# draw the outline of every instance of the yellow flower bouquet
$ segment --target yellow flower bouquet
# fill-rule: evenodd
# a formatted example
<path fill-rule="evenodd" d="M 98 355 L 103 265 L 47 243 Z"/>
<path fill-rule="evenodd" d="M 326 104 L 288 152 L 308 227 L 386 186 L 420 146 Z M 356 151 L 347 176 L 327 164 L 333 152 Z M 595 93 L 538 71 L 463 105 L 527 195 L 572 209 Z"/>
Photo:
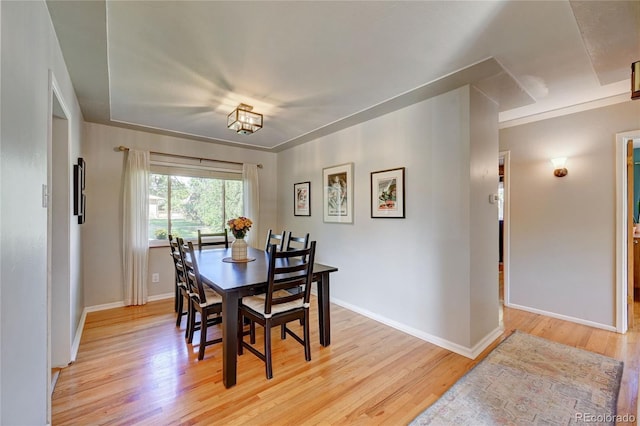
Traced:
<path fill-rule="evenodd" d="M 249 218 L 243 217 L 242 216 L 237 218 L 228 220 L 227 224 L 232 233 L 236 239 L 240 239 L 244 238 L 246 234 L 250 229 L 253 223 Z"/>

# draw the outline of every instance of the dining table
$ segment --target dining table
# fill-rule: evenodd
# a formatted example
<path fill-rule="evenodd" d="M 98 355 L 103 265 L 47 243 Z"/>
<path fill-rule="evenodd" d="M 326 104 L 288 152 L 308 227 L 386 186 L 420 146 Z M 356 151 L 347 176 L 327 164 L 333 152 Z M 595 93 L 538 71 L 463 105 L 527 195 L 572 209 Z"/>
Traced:
<path fill-rule="evenodd" d="M 209 249 L 195 250 L 195 256 L 202 282 L 220 294 L 222 298 L 222 321 L 223 383 L 228 389 L 237 383 L 238 329 L 238 308 L 241 298 L 266 292 L 269 260 L 269 255 L 267 251 L 248 247 L 247 261 L 231 261 L 231 248 L 225 249 Z M 318 263 L 313 264 L 313 281 L 317 286 L 317 297 L 320 345 L 327 347 L 331 342 L 330 317 L 330 274 L 339 268 Z"/>

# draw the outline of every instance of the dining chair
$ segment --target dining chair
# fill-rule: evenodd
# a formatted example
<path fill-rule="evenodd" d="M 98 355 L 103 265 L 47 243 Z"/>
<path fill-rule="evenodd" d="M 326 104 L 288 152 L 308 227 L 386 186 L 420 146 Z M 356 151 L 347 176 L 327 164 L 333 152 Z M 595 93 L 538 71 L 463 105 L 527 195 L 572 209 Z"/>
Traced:
<path fill-rule="evenodd" d="M 294 236 L 292 232 L 290 232 L 286 241 L 286 245 L 284 249 L 287 251 L 297 249 L 304 249 L 308 248 L 309 242 L 309 232 L 304 236 L 298 237 Z"/>
<path fill-rule="evenodd" d="M 222 338 L 207 340 L 207 327 L 213 325 L 222 323 L 222 297 L 212 289 L 202 284 L 198 267 L 194 248 L 192 242 L 188 242 L 186 248 L 188 256 L 184 256 L 185 275 L 190 294 L 189 308 L 188 343 L 192 344 L 194 332 L 200 329 L 200 341 L 198 359 L 203 360 L 206 346 L 222 342 Z M 196 313 L 200 313 L 200 319 L 199 324 L 196 320 Z"/>
<path fill-rule="evenodd" d="M 189 297 L 184 272 L 182 253 L 180 250 L 178 240 L 173 238 L 173 237 L 170 233 L 168 236 L 170 244 L 169 246 L 174 266 L 175 274 L 175 300 L 174 307 L 176 314 L 176 327 L 180 327 L 182 317 L 188 313 L 188 303 Z M 185 298 L 187 301 L 187 310 L 184 310 L 184 304 Z"/>
<path fill-rule="evenodd" d="M 269 262 L 267 280 L 268 284 L 266 293 L 243 298 L 239 306 L 238 319 L 238 353 L 242 355 L 244 347 L 265 363 L 267 379 L 272 379 L 271 328 L 277 326 L 284 325 L 285 333 L 283 339 L 288 334 L 304 346 L 306 361 L 311 361 L 309 316 L 310 296 L 316 242 L 312 241 L 309 248 L 305 249 L 286 251 L 277 251 L 277 246 L 273 243 L 269 249 Z M 255 322 L 259 324 L 264 328 L 264 353 L 253 347 L 254 339 L 250 342 L 244 341 L 242 329 L 245 317 L 250 321 L 250 335 L 254 335 Z M 300 321 L 303 329 L 302 338 L 285 325 L 293 321 Z M 305 291 L 293 293 L 286 290 L 303 286 Z"/>
<path fill-rule="evenodd" d="M 220 246 L 224 245 L 226 249 L 229 248 L 228 234 L 226 228 L 223 232 L 211 233 L 205 233 L 200 230 L 197 231 L 198 235 L 198 246 L 200 250 L 205 246 Z"/>
<path fill-rule="evenodd" d="M 288 251 L 298 249 L 304 249 L 308 248 L 309 242 L 309 233 L 302 237 L 298 237 L 294 236 L 292 232 L 289 232 L 288 236 L 286 239 L 286 244 L 283 244 L 284 250 Z M 285 335 L 284 325 L 282 328 L 282 339 Z M 302 291 L 302 288 L 298 287 L 297 291 Z"/>
<path fill-rule="evenodd" d="M 284 247 L 286 239 L 287 233 L 288 232 L 284 231 L 280 234 L 274 234 L 271 229 L 269 229 L 267 235 L 265 247 L 265 251 L 269 251 L 270 246 L 274 243 L 277 247 L 277 251 L 282 251 Z"/>

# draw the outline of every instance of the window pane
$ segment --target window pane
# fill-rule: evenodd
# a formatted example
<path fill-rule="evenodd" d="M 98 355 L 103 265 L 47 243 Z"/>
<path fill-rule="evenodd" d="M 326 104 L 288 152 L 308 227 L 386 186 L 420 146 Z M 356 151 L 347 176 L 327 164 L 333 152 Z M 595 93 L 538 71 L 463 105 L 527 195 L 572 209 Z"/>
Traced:
<path fill-rule="evenodd" d="M 149 195 L 149 239 L 168 239 L 168 196 L 167 192 L 168 188 L 168 175 L 153 174 L 150 176 Z"/>
<path fill-rule="evenodd" d="M 233 218 L 238 217 L 243 215 L 243 186 L 242 181 L 233 180 L 227 180 L 225 183 L 225 214 L 226 220 Z"/>
<path fill-rule="evenodd" d="M 190 194 L 185 209 L 188 218 L 193 225 L 192 231 L 194 239 L 197 235 L 197 229 L 215 232 L 222 230 L 222 214 L 223 208 L 222 189 L 223 181 L 218 179 L 194 178 L 183 178 L 189 180 L 190 186 Z"/>
<path fill-rule="evenodd" d="M 238 180 L 230 180 L 213 178 L 167 175 L 152 173 L 150 180 L 150 232 L 149 239 L 166 239 L 168 234 L 188 239 L 196 239 L 198 229 L 208 232 L 219 232 L 225 229 L 226 218 L 242 215 L 242 182 Z"/>
<path fill-rule="evenodd" d="M 200 223 L 193 213 L 190 204 L 190 200 L 193 188 L 191 178 L 179 176 L 171 176 L 171 230 L 172 235 L 176 235 L 185 239 L 192 239 L 196 237 Z"/>

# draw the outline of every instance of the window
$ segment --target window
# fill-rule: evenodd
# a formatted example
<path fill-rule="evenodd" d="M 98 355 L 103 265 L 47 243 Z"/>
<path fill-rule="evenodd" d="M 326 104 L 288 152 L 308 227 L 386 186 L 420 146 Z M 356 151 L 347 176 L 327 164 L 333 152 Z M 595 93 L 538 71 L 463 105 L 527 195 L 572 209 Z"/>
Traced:
<path fill-rule="evenodd" d="M 225 230 L 227 219 L 243 215 L 243 200 L 242 177 L 241 173 L 217 172 L 212 170 L 192 169 L 181 167 L 154 166 L 152 162 L 149 190 L 149 241 L 167 240 L 169 234 L 186 239 L 196 239 L 198 229 L 208 232 L 219 232 Z"/>

